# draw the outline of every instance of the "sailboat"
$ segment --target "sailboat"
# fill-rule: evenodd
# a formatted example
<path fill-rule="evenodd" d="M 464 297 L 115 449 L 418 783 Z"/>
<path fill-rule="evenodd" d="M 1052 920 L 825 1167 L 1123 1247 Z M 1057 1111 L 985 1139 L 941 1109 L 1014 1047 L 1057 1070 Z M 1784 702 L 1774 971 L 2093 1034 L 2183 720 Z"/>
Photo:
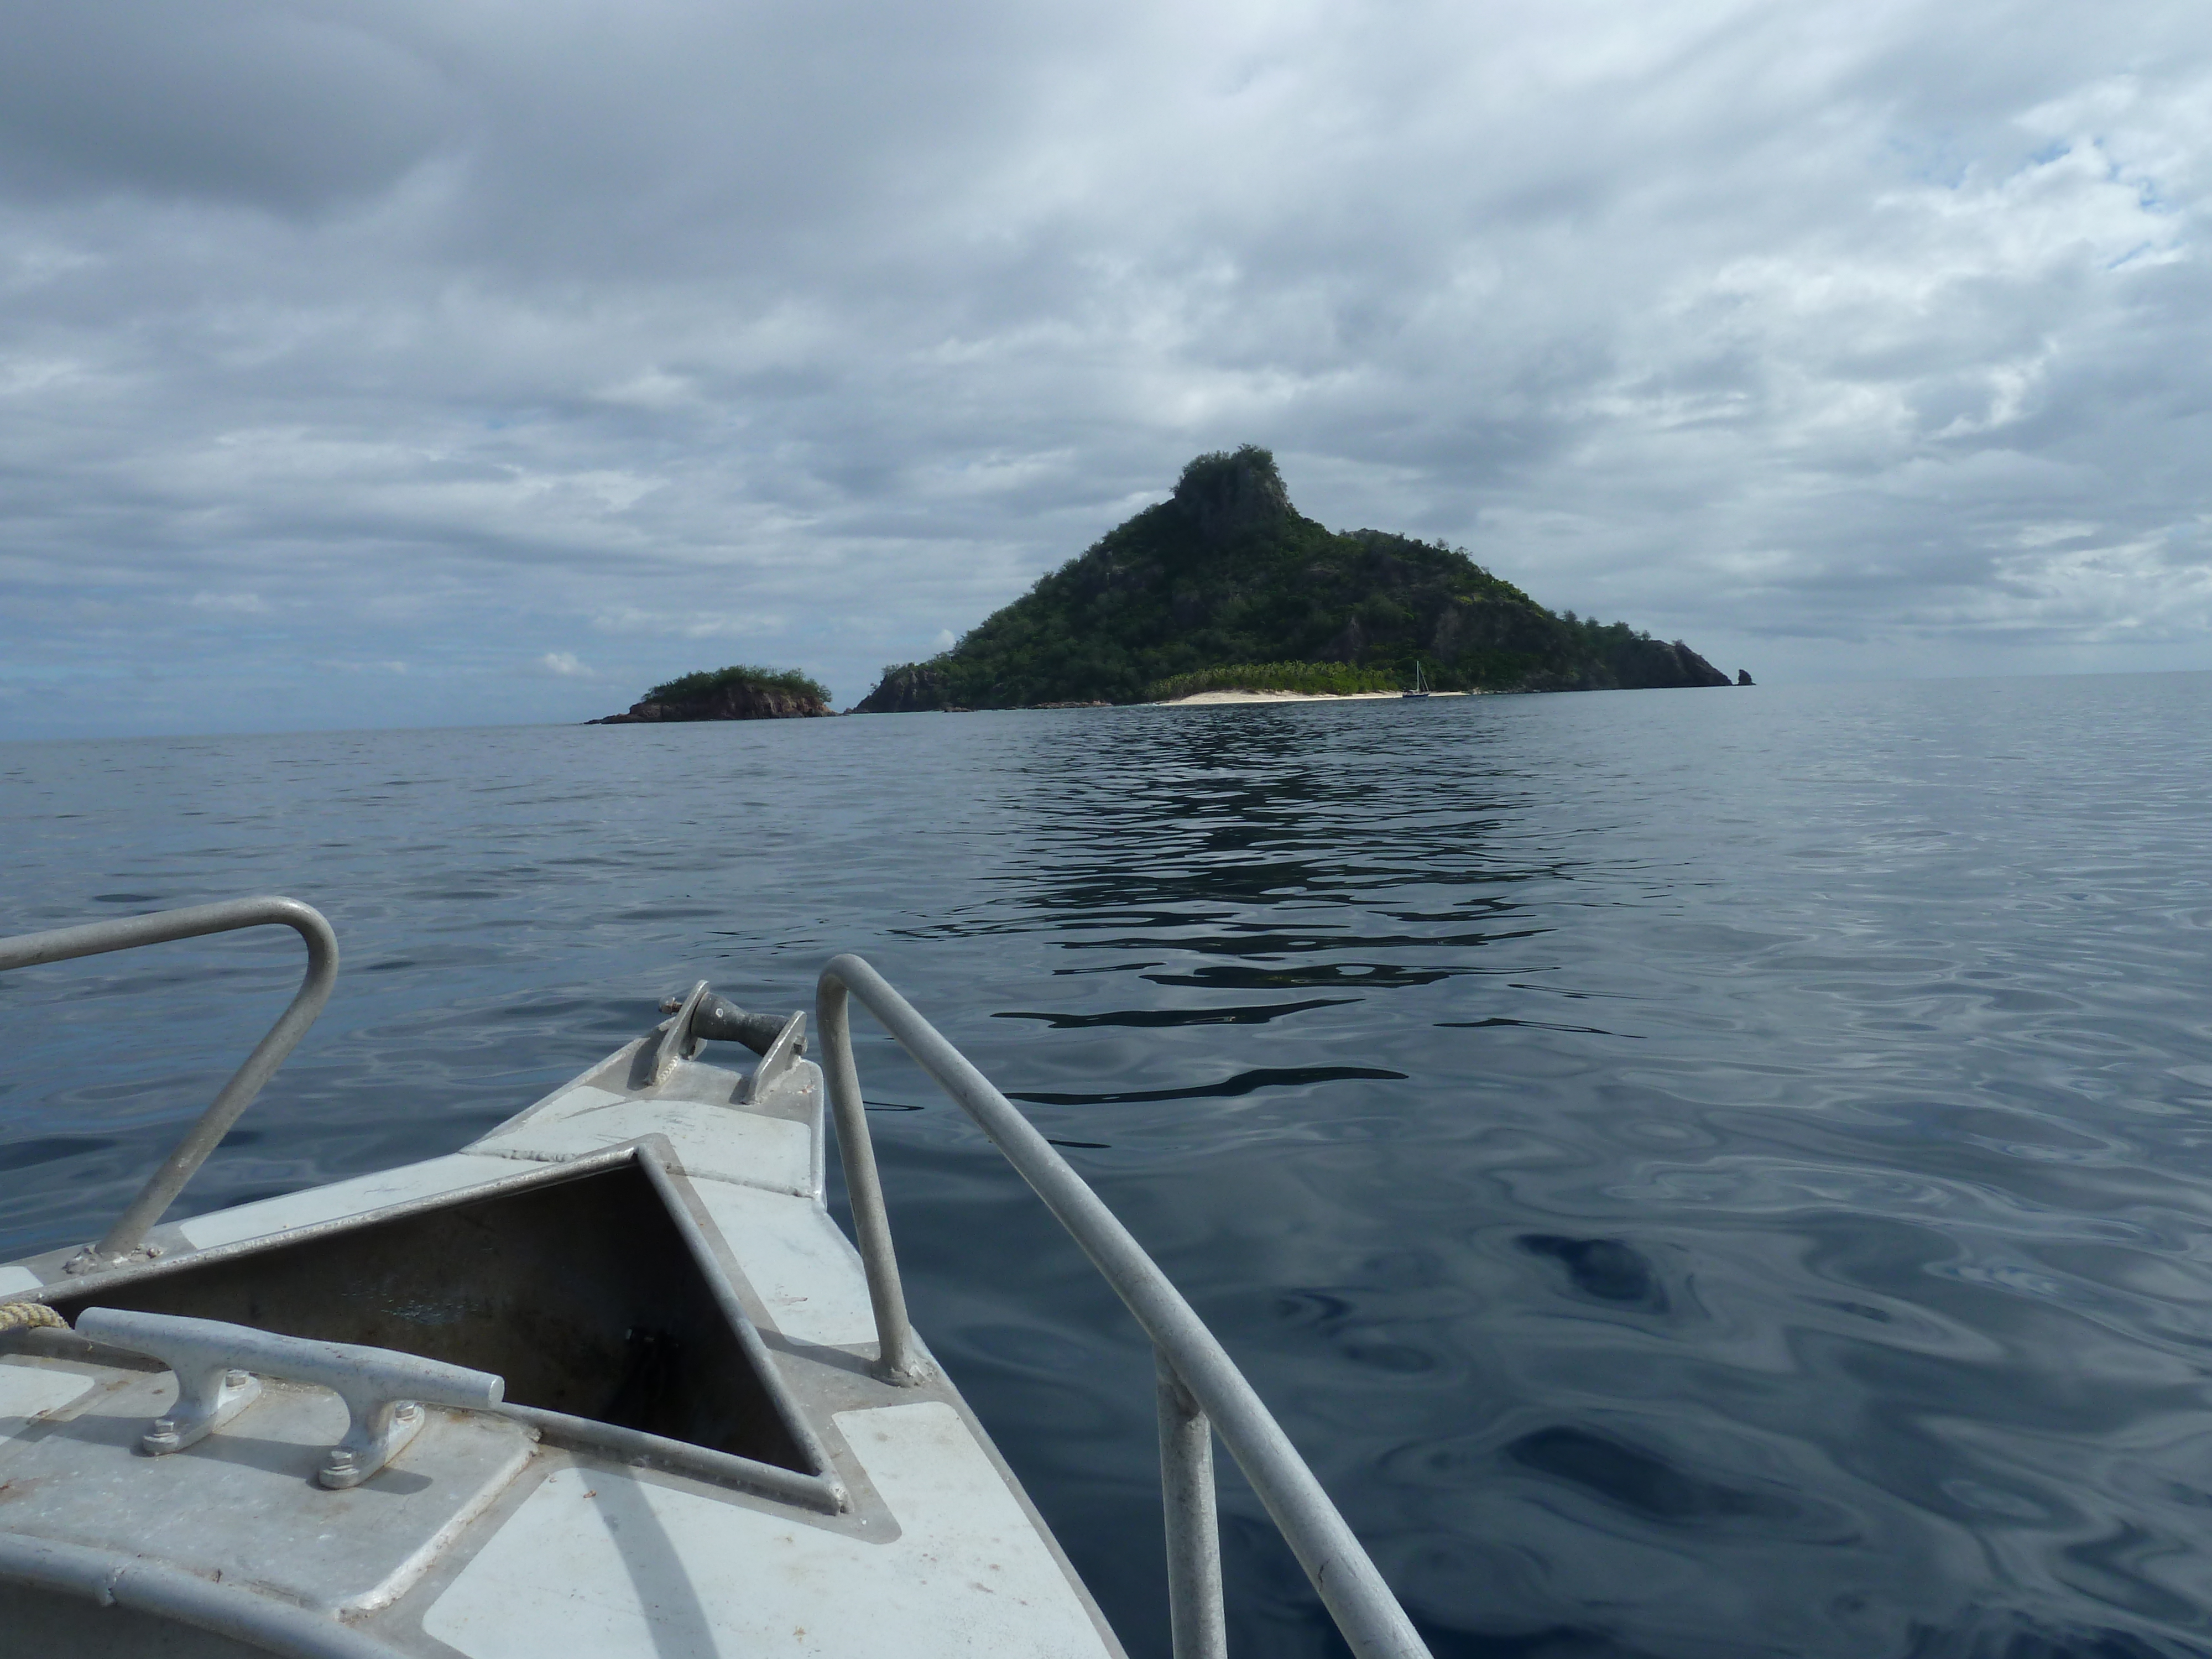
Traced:
<path fill-rule="evenodd" d="M 1420 660 L 1416 659 L 1416 678 L 1415 685 L 1413 689 L 1401 691 L 1401 699 L 1427 699 L 1431 695 L 1423 674 Z"/>

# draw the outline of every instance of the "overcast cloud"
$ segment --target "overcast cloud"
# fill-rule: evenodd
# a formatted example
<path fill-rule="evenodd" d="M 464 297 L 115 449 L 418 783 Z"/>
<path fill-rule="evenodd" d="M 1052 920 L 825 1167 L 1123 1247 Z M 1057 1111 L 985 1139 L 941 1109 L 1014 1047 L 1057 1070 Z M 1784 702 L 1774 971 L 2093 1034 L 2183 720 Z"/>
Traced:
<path fill-rule="evenodd" d="M 738 659 L 808 668 L 850 702 L 885 662 L 927 654 L 1167 488 L 1192 453 L 1253 441 L 1274 448 L 1297 505 L 1325 523 L 1443 537 L 1552 605 L 1626 619 L 1768 678 L 2212 666 L 2211 303 L 2203 245 L 2212 149 L 2212 14 L 2200 3 L 2065 8 L 1972 0 L 1761 3 L 1035 5 L 385 0 L 385 3 L 5 0 L 0 112 L 0 735 L 576 719 L 623 707 L 654 678 Z"/>

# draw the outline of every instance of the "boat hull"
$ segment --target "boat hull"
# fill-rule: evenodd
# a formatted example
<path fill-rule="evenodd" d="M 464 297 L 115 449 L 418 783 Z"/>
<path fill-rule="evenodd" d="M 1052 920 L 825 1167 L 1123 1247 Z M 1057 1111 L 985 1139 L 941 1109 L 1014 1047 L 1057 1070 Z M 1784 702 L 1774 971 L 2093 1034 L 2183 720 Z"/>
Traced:
<path fill-rule="evenodd" d="M 345 1408 L 332 1394 L 266 1378 L 260 1398 L 186 1453 L 149 1457 L 137 1440 L 176 1396 L 168 1372 L 58 1329 L 0 1336 L 0 1538 L 142 1564 L 155 1608 L 110 1606 L 0 1558 L 0 1604 L 70 1654 L 147 1652 L 149 1619 L 190 1654 L 247 1652 L 193 1596 L 255 1611 L 404 1655 L 539 1659 L 552 1654 L 1120 1655 L 1120 1645 L 1012 1473 L 926 1347 L 916 1382 L 878 1376 L 873 1314 L 860 1257 L 826 1211 L 822 1073 L 787 1054 L 772 1079 L 684 1060 L 656 1065 L 657 1036 L 628 1046 L 456 1153 L 156 1228 L 158 1258 L 90 1276 L 67 1273 L 68 1252 L 0 1267 L 0 1290 L 70 1312 L 101 1306 L 243 1322 L 305 1340 L 354 1341 L 499 1371 L 509 1403 L 497 1413 L 440 1412 L 386 1468 L 350 1492 L 316 1485 L 317 1462 L 345 1428 Z"/>

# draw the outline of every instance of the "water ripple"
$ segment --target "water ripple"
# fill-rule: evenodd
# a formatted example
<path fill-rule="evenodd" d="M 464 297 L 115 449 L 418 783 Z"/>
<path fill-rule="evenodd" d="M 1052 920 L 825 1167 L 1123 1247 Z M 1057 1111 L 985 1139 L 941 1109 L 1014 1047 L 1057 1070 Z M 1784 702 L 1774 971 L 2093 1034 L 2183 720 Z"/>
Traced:
<path fill-rule="evenodd" d="M 653 1022 L 657 998 L 702 975 L 746 1006 L 794 1007 L 835 950 L 868 953 L 1078 1160 L 1220 1331 L 1364 1534 L 1441 1655 L 2027 1658 L 2212 1654 L 2212 677 L 2144 678 L 1193 710 L 1103 710 L 700 727 L 377 733 L 0 749 L 10 930 L 265 890 L 295 891 L 337 921 L 349 965 L 319 1028 L 185 1200 L 201 1208 L 448 1150 Z M 915 1314 L 1141 1656 L 1162 1653 L 1150 1356 L 1113 1299 L 972 1129 L 872 1030 L 860 1054 Z M 23 1250 L 94 1233 L 289 994 L 297 947 L 242 937 L 3 976 L 4 1242 Z M 1312 1596 L 1232 1479 L 1224 1529 L 1242 1651 L 1328 1653 Z"/>

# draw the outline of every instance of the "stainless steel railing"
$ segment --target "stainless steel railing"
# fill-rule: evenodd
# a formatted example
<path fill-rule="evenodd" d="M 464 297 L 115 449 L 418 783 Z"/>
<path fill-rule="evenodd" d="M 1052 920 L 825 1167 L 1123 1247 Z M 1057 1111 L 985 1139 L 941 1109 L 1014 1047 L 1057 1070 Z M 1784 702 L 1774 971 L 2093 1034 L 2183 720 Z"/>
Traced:
<path fill-rule="evenodd" d="M 1212 1449 L 1217 1433 L 1248 1478 L 1358 1659 L 1430 1659 L 1428 1650 L 1325 1491 L 1224 1350 L 1170 1281 L 1078 1174 L 994 1085 L 863 959 L 842 954 L 823 968 L 817 987 L 817 1023 L 854 1223 L 877 1325 L 880 1373 L 895 1382 L 917 1380 L 921 1369 L 903 1298 L 850 1040 L 848 999 L 856 995 L 902 1046 L 976 1122 L 1100 1270 L 1154 1344 L 1171 1619 L 1176 1659 L 1225 1659 L 1226 1640 Z M 0 971 L 259 926 L 290 926 L 307 945 L 307 968 L 292 1002 L 116 1222 L 69 1266 L 76 1272 L 126 1261 L 281 1064 L 325 1004 L 337 973 L 338 947 L 328 921 L 313 908 L 291 898 L 262 896 L 0 939 Z"/>
<path fill-rule="evenodd" d="M 1429 1659 L 1428 1650 L 1382 1577 L 1305 1462 L 1224 1350 L 1170 1281 L 1076 1171 L 988 1079 L 862 958 L 839 955 L 823 969 L 817 986 L 817 1023 L 855 1227 L 877 1322 L 880 1372 L 890 1381 L 912 1381 L 920 1367 L 903 1298 L 851 1044 L 848 999 L 857 997 L 907 1052 L 981 1127 L 1103 1274 L 1154 1344 L 1158 1368 L 1161 1459 L 1174 1650 L 1176 1659 L 1222 1659 L 1227 1650 L 1211 1446 L 1216 1433 L 1243 1470 L 1358 1659 Z"/>
<path fill-rule="evenodd" d="M 283 925 L 298 931 L 307 946 L 307 966 L 298 993 L 249 1056 L 106 1234 L 68 1264 L 71 1272 L 87 1271 L 126 1261 L 137 1252 L 145 1237 L 312 1024 L 330 995 L 338 966 L 337 942 L 327 920 L 312 907 L 292 898 L 264 896 L 106 921 L 0 940 L 0 971 L 260 926 Z"/>

